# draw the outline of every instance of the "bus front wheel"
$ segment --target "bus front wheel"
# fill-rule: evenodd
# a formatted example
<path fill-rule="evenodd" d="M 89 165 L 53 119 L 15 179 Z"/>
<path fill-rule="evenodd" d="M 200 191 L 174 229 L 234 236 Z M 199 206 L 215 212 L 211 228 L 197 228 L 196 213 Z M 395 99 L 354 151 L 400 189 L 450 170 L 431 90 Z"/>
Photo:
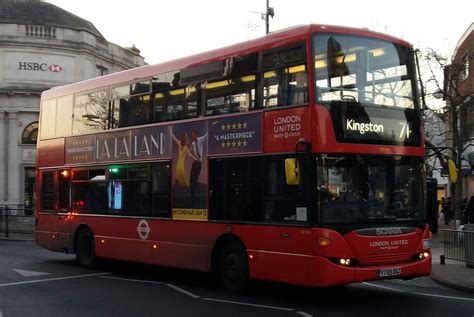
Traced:
<path fill-rule="evenodd" d="M 240 292 L 244 291 L 247 285 L 249 277 L 247 255 L 245 249 L 238 242 L 230 242 L 224 246 L 220 254 L 219 263 L 219 276 L 222 286 L 226 289 L 232 292 Z"/>
<path fill-rule="evenodd" d="M 95 257 L 95 247 L 93 235 L 90 229 L 86 228 L 81 230 L 78 234 L 76 242 L 76 260 L 78 264 L 82 267 L 87 268 L 91 268 L 94 266 L 96 258 Z"/>

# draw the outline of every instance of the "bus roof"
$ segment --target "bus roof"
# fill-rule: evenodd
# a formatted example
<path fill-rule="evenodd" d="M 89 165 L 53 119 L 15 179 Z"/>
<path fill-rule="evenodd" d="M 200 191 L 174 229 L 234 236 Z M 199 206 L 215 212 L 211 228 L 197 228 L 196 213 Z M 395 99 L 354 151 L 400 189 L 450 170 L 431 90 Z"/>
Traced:
<path fill-rule="evenodd" d="M 141 80 L 162 73 L 179 70 L 198 65 L 244 55 L 306 40 L 313 32 L 336 33 L 342 33 L 363 36 L 368 36 L 396 43 L 404 46 L 411 47 L 411 44 L 403 40 L 384 34 L 365 29 L 330 25 L 311 24 L 309 25 L 297 26 L 275 31 L 263 37 L 201 53 L 153 65 L 147 65 L 79 82 L 57 87 L 47 90 L 42 93 L 42 99 L 48 99 L 70 94 L 91 90 L 112 85 L 119 85 L 122 83 Z"/>

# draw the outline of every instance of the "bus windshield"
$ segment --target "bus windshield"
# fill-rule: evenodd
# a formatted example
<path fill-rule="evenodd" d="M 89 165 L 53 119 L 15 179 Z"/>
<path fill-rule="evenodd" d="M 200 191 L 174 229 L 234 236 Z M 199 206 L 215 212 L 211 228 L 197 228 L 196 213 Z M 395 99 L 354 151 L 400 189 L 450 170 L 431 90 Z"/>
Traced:
<path fill-rule="evenodd" d="M 320 225 L 361 225 L 375 223 L 389 223 L 416 222 L 424 219 L 424 212 L 422 208 L 422 195 L 423 191 L 421 179 L 424 170 L 422 160 L 418 158 L 397 156 L 393 157 L 350 155 L 323 157 L 317 158 L 317 192 L 320 204 Z"/>
<path fill-rule="evenodd" d="M 323 34 L 319 33 L 314 35 L 313 40 L 316 94 L 316 102 L 345 101 L 351 101 L 359 103 L 408 108 L 415 108 L 416 83 L 415 79 L 416 75 L 412 55 L 410 48 L 382 40 L 349 35 L 331 34 Z"/>

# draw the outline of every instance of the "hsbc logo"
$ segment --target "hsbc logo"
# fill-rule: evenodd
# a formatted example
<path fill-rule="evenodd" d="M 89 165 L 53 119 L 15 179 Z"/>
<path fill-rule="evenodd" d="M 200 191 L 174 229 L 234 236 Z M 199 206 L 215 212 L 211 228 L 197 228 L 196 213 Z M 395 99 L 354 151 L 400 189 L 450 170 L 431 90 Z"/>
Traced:
<path fill-rule="evenodd" d="M 18 70 L 23 71 L 36 71 L 47 72 L 47 71 L 51 72 L 55 72 L 55 73 L 63 71 L 63 67 L 60 65 L 53 64 L 49 65 L 45 63 L 27 62 L 19 62 L 18 65 Z"/>
<path fill-rule="evenodd" d="M 59 65 L 51 65 L 48 67 L 49 71 L 54 72 L 60 72 L 64 69 Z"/>

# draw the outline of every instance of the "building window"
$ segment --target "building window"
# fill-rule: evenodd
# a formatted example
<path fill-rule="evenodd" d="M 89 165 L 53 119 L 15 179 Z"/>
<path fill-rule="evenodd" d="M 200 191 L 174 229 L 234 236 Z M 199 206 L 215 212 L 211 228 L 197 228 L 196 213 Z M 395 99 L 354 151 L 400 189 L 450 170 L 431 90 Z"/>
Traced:
<path fill-rule="evenodd" d="M 98 76 L 103 76 L 108 74 L 108 69 L 105 67 L 101 65 L 96 65 L 97 72 Z"/>
<path fill-rule="evenodd" d="M 474 105 L 470 104 L 466 104 L 461 107 L 460 119 L 462 139 L 466 141 L 471 139 L 474 138 Z"/>
<path fill-rule="evenodd" d="M 24 196 L 25 214 L 27 214 L 31 215 L 33 210 L 34 202 L 35 179 L 35 168 L 33 167 L 25 167 L 24 172 Z"/>
<path fill-rule="evenodd" d="M 34 122 L 30 124 L 23 130 L 22 137 L 22 144 L 29 144 L 34 145 L 37 143 L 38 131 L 38 122 Z"/>

